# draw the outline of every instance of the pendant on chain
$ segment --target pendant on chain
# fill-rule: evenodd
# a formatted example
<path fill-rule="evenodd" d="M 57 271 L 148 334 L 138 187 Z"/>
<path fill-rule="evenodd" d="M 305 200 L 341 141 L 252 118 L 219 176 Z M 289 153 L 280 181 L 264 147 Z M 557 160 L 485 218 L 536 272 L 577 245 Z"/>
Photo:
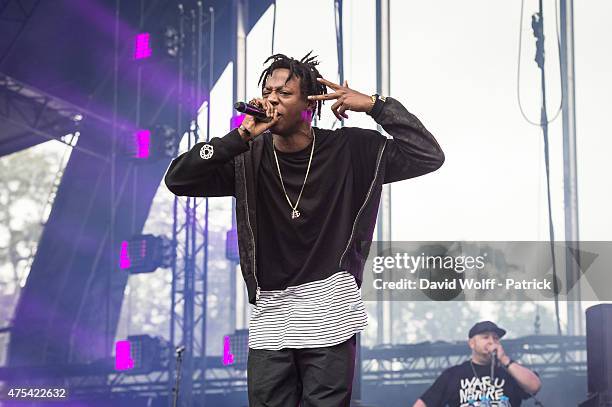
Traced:
<path fill-rule="evenodd" d="M 296 218 L 300 217 L 301 214 L 300 213 L 297 209 L 293 209 L 291 216 L 292 219 L 296 219 Z"/>

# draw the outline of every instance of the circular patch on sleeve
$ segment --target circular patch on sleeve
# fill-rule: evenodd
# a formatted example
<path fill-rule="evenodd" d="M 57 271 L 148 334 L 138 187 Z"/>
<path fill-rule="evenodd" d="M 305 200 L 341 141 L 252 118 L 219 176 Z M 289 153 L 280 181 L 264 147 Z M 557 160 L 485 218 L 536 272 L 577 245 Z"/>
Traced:
<path fill-rule="evenodd" d="M 201 158 L 206 160 L 211 158 L 213 156 L 214 150 L 213 146 L 209 144 L 205 144 L 200 150 L 200 156 Z"/>

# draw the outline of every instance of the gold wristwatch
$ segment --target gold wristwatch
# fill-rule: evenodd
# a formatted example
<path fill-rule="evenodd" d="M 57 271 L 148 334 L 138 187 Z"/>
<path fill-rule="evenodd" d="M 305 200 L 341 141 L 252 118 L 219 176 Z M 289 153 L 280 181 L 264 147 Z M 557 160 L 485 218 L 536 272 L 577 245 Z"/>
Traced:
<path fill-rule="evenodd" d="M 374 94 L 370 96 L 372 103 L 372 104 L 369 111 L 371 112 L 375 104 L 377 99 L 379 99 L 383 102 L 385 102 L 387 97 L 376 94 Z"/>
<path fill-rule="evenodd" d="M 371 95 L 370 97 L 372 101 L 373 106 L 378 98 L 379 99 L 384 102 L 386 101 L 386 97 L 384 96 L 379 95 L 377 94 L 373 94 L 375 95 Z"/>

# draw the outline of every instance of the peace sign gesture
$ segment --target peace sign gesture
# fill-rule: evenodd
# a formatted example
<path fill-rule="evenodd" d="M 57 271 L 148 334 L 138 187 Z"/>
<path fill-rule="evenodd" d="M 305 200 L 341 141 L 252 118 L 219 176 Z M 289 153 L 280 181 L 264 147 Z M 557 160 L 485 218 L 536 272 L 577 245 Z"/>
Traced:
<path fill-rule="evenodd" d="M 330 100 L 334 99 L 337 101 L 330 107 L 335 116 L 340 120 L 343 118 L 349 118 L 345 111 L 349 110 L 357 112 L 369 112 L 373 106 L 372 97 L 349 88 L 347 80 L 345 80 L 343 85 L 336 84 L 323 78 L 317 78 L 318 81 L 323 84 L 332 89 L 335 92 L 322 95 L 314 95 L 308 96 L 309 100 L 317 101 L 322 100 Z"/>

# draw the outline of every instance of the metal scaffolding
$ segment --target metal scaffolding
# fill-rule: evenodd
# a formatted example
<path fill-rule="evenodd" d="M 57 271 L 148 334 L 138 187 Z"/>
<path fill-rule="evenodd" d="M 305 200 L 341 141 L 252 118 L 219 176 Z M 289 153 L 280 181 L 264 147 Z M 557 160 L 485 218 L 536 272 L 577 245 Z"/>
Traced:
<path fill-rule="evenodd" d="M 0 151 L 4 154 L 9 154 L 48 140 L 56 140 L 101 160 L 108 161 L 108 157 L 98 152 L 84 148 L 65 138 L 66 135 L 73 133 L 79 129 L 83 123 L 93 120 L 101 124 L 110 126 L 110 120 L 23 83 L 7 75 L 0 73 L 0 118 L 2 118 L 0 142 Z"/>
<path fill-rule="evenodd" d="M 430 383 L 445 369 L 468 359 L 469 355 L 465 341 L 457 342 L 426 342 L 415 344 L 379 346 L 363 349 L 363 385 L 379 387 L 401 385 L 406 386 Z M 159 369 L 143 374 L 133 374 L 113 371 L 111 367 L 84 366 L 66 366 L 54 370 L 53 377 L 63 376 L 70 377 L 70 387 L 69 392 L 73 400 L 84 400 L 106 396 L 115 398 L 144 397 L 167 398 L 167 382 L 174 376 L 165 369 Z M 586 338 L 582 336 L 534 336 L 504 340 L 504 348 L 517 361 L 535 371 L 545 380 L 569 373 L 579 376 L 586 376 Z M 228 394 L 246 391 L 246 370 L 223 365 L 220 357 L 207 357 L 206 364 L 196 356 L 193 360 L 195 367 L 192 372 L 193 393 L 201 403 L 204 399 L 203 395 Z M 44 371 L 23 371 L 22 376 L 35 377 L 46 376 Z M 0 378 L 10 374 L 14 376 L 17 368 L 7 369 L 0 368 Z M 202 388 L 204 376 L 200 367 L 206 365 L 206 386 Z"/>
<path fill-rule="evenodd" d="M 207 384 L 204 376 L 196 372 L 206 371 L 206 332 L 208 253 L 208 199 L 176 196 L 174 202 L 173 214 L 174 218 L 172 239 L 175 253 L 172 269 L 170 340 L 171 346 L 184 347 L 181 376 L 179 406 L 193 406 L 193 394 L 196 388 L 204 389 Z M 213 11 L 211 7 L 206 14 L 200 1 L 194 9 L 186 10 L 179 4 L 179 36 L 180 40 L 178 73 L 179 77 L 179 103 L 177 109 L 177 129 L 186 129 L 187 148 L 191 149 L 202 137 L 197 118 L 189 121 L 185 106 L 193 106 L 201 101 L 200 91 L 204 52 L 212 47 L 213 33 Z M 165 379 L 166 391 L 172 395 L 176 365 L 172 358 Z M 184 88 L 184 83 L 187 79 L 198 85 L 187 93 Z M 168 400 L 172 404 L 172 396 Z"/>

